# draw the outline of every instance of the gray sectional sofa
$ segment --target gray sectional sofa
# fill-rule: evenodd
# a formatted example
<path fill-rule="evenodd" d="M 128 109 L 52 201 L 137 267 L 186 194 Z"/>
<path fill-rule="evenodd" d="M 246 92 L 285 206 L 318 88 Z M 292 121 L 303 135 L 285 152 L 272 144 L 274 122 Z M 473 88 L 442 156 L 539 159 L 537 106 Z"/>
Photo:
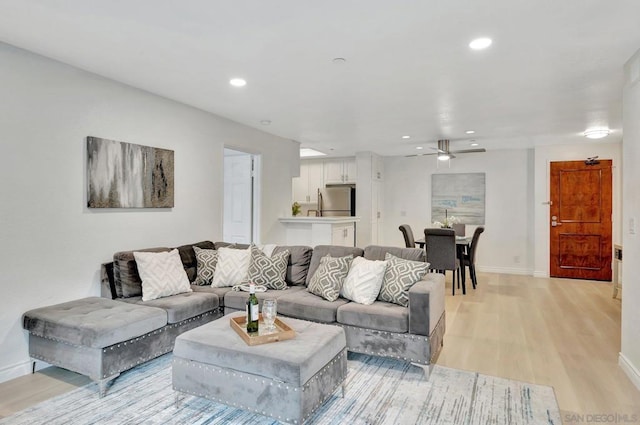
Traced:
<path fill-rule="evenodd" d="M 93 297 L 29 311 L 23 315 L 23 326 L 29 333 L 29 349 L 31 357 L 87 375 L 99 383 L 101 395 L 105 393 L 107 383 L 122 371 L 172 350 L 176 335 L 232 312 L 243 310 L 248 293 L 231 289 L 191 284 L 192 292 L 174 295 L 149 301 L 142 301 L 142 285 L 132 250 L 114 253 L 113 262 L 102 265 L 102 298 Z M 445 325 L 444 296 L 444 275 L 431 272 L 409 289 L 409 307 L 378 301 L 370 305 L 357 304 L 342 298 L 330 302 L 307 291 L 306 286 L 317 269 L 323 256 L 362 256 L 371 260 L 383 260 L 386 253 L 409 260 L 424 261 L 424 250 L 409 248 L 369 246 L 364 249 L 335 246 L 277 246 L 274 253 L 284 250 L 290 251 L 286 274 L 287 290 L 270 290 L 256 294 L 261 302 L 268 297 L 278 299 L 278 315 L 340 326 L 345 330 L 348 351 L 396 358 L 422 365 L 431 365 L 442 347 Z M 197 261 L 193 247 L 212 249 L 231 246 L 227 243 L 204 241 L 178 247 L 182 264 L 191 283 L 195 281 Z M 162 247 L 136 251 L 162 252 L 171 249 Z M 247 245 L 234 246 L 241 249 Z"/>

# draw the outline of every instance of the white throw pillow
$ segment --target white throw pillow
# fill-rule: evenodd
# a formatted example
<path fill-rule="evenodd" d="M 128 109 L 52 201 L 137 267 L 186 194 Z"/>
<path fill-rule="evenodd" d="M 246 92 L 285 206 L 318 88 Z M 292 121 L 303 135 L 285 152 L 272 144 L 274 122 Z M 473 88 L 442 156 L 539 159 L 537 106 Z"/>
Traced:
<path fill-rule="evenodd" d="M 229 287 L 241 284 L 245 281 L 250 263 L 251 258 L 250 249 L 236 249 L 223 247 L 218 249 L 218 260 L 212 284 L 211 287 Z"/>
<path fill-rule="evenodd" d="M 133 252 L 142 282 L 142 300 L 147 301 L 181 293 L 192 292 L 189 280 L 182 263 L 179 253 L 176 248 L 168 252 Z"/>
<path fill-rule="evenodd" d="M 372 304 L 377 298 L 381 288 L 387 264 L 387 261 L 378 261 L 368 260 L 362 257 L 356 257 L 352 262 L 347 276 L 340 292 L 340 295 L 357 303 L 368 305 Z"/>

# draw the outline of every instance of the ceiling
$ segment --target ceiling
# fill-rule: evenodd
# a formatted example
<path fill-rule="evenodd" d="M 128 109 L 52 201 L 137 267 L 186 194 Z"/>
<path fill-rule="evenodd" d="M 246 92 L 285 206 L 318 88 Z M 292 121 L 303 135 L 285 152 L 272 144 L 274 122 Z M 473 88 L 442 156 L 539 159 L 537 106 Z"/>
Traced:
<path fill-rule="evenodd" d="M 0 40 L 95 73 L 222 116 L 333 155 L 351 155 L 358 151 L 373 151 L 383 155 L 416 154 L 416 146 L 435 147 L 437 139 L 449 138 L 452 150 L 468 148 L 472 137 L 487 150 L 561 143 L 593 143 L 580 134 L 592 126 L 610 127 L 612 134 L 605 141 L 614 142 L 622 139 L 622 65 L 640 46 L 640 1 L 636 0 L 394 0 L 325 0 L 316 2 L 296 0 L 181 0 L 0 0 Z M 493 45 L 484 51 L 469 50 L 468 43 L 479 35 L 493 38 Z M 247 79 L 247 85 L 239 89 L 228 84 L 233 76 Z M 336 57 L 347 59 L 342 63 L 333 62 Z"/>

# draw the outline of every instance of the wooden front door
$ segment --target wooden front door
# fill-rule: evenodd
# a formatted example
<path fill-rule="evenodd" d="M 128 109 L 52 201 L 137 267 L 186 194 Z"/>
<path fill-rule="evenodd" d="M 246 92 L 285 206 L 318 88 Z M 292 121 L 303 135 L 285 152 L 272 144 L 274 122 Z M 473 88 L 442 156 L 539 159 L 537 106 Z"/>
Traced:
<path fill-rule="evenodd" d="M 550 192 L 551 196 L 550 215 L 550 276 L 558 277 L 610 281 L 612 274 L 611 266 L 612 254 L 612 160 L 602 160 L 595 164 L 589 165 L 582 161 L 550 162 Z"/>

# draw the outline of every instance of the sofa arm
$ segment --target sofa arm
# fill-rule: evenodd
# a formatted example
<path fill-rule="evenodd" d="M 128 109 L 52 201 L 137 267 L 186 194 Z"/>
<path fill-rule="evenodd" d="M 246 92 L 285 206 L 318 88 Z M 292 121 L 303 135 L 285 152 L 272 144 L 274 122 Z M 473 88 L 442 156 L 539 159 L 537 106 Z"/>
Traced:
<path fill-rule="evenodd" d="M 429 336 L 444 313 L 445 305 L 444 297 L 445 279 L 445 275 L 438 273 L 427 273 L 423 279 L 412 286 L 409 290 L 409 333 L 419 335 Z"/>

